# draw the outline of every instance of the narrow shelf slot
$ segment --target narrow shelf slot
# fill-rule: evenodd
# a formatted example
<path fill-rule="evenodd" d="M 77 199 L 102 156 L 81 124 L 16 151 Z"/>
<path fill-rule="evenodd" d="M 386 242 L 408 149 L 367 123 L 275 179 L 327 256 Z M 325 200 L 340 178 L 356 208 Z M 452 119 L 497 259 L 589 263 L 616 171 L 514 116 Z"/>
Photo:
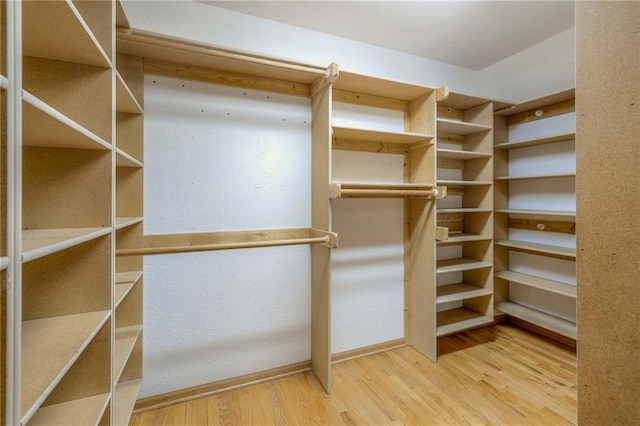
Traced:
<path fill-rule="evenodd" d="M 496 272 L 495 277 L 503 279 L 527 286 L 536 288 L 553 293 L 576 299 L 576 287 L 577 286 L 561 282 L 530 275 L 508 270 L 503 270 L 505 271 Z"/>
<path fill-rule="evenodd" d="M 470 151 L 443 149 L 438 148 L 437 151 L 437 157 L 440 159 L 444 159 L 467 160 L 474 159 L 491 157 L 492 153 Z"/>
<path fill-rule="evenodd" d="M 498 213 L 519 214 L 523 215 L 546 216 L 552 216 L 573 217 L 577 216 L 575 211 L 552 211 L 534 210 L 512 209 L 496 209 L 495 212 Z"/>
<path fill-rule="evenodd" d="M 31 320 L 22 322 L 22 403 L 21 410 L 23 424 L 29 420 L 77 359 L 110 316 L 110 311 L 90 312 Z"/>
<path fill-rule="evenodd" d="M 118 230 L 137 224 L 143 221 L 143 217 L 117 217 L 116 220 L 116 224 L 115 229 Z"/>
<path fill-rule="evenodd" d="M 365 129 L 361 128 L 341 126 L 333 126 L 333 137 L 338 138 L 364 141 L 388 143 L 409 144 L 415 143 L 435 138 L 434 136 L 426 133 L 402 132 L 397 132 L 378 130 Z"/>
<path fill-rule="evenodd" d="M 121 167 L 142 168 L 144 164 L 135 158 L 119 148 L 116 148 L 116 166 Z"/>
<path fill-rule="evenodd" d="M 118 71 L 116 73 L 116 111 L 120 112 L 138 114 L 143 114 L 143 110 L 128 86 Z"/>
<path fill-rule="evenodd" d="M 142 330 L 142 325 L 135 325 L 126 327 L 116 328 L 115 335 L 115 348 L 114 371 L 113 369 L 114 377 L 114 382 L 118 381 L 130 356 Z"/>
<path fill-rule="evenodd" d="M 111 232 L 111 227 L 96 227 L 92 228 L 70 228 L 50 229 L 22 230 L 23 260 L 24 263 L 64 250 L 106 235 Z"/>
<path fill-rule="evenodd" d="M 537 179 L 545 179 L 558 178 L 575 177 L 575 172 L 567 172 L 565 173 L 558 173 L 535 175 L 511 176 L 497 176 L 493 178 L 496 180 L 514 180 Z"/>
<path fill-rule="evenodd" d="M 66 402 L 39 408 L 28 424 L 31 426 L 70 425 L 72 424 L 83 425 L 97 425 L 103 414 L 110 400 L 111 393 L 105 393 Z"/>
<path fill-rule="evenodd" d="M 492 267 L 493 265 L 492 263 L 475 260 L 466 258 L 457 258 L 455 259 L 438 260 L 436 263 L 436 273 L 438 274 L 452 272 L 458 272 L 478 269 Z"/>
<path fill-rule="evenodd" d="M 134 271 L 130 272 L 120 272 L 115 274 L 115 294 L 114 296 L 115 304 L 116 309 L 138 281 L 142 277 L 143 273 L 142 271 Z"/>
<path fill-rule="evenodd" d="M 529 242 L 525 241 L 509 240 L 498 240 L 494 242 L 496 245 L 525 251 L 530 252 L 560 256 L 567 258 L 574 261 L 576 257 L 576 250 L 575 248 L 552 245 Z"/>
<path fill-rule="evenodd" d="M 575 133 L 565 133 L 561 134 L 550 136 L 525 140 L 497 144 L 493 147 L 499 149 L 515 149 L 541 145 L 562 142 L 566 141 L 575 140 Z"/>
<path fill-rule="evenodd" d="M 486 325 L 493 323 L 493 319 L 465 308 L 451 309 L 453 310 L 442 311 L 437 313 L 437 337 L 440 337 L 460 332 L 469 329 Z"/>
<path fill-rule="evenodd" d="M 439 286 L 436 289 L 436 303 L 441 304 L 469 299 L 484 296 L 488 296 L 492 294 L 491 290 L 482 288 L 466 283 L 454 283 L 456 284 L 451 284 Z"/>
<path fill-rule="evenodd" d="M 86 149 L 111 150 L 111 145 L 106 141 L 28 92 L 23 90 L 22 94 L 23 100 L 23 145 L 29 146 Z"/>
<path fill-rule="evenodd" d="M 142 380 L 133 380 L 130 381 L 118 383 L 115 388 L 114 405 L 114 419 L 113 424 L 116 426 L 127 426 L 141 385 Z"/>
<path fill-rule="evenodd" d="M 577 329 L 576 324 L 572 322 L 513 302 L 501 302 L 495 305 L 500 311 L 508 315 L 524 321 L 538 326 L 575 340 L 577 337 Z"/>
<path fill-rule="evenodd" d="M 355 183 L 342 182 L 331 184 L 329 190 L 329 197 L 333 199 L 337 198 L 353 196 L 366 197 L 401 197 L 410 196 L 435 198 L 442 198 L 446 191 L 442 188 L 437 188 L 433 185 L 427 184 L 401 183 L 394 184 L 384 183 Z"/>
<path fill-rule="evenodd" d="M 22 6 L 23 24 L 22 39 L 24 55 L 109 68 L 111 64 L 106 54 L 71 0 L 62 1 L 25 1 Z"/>
<path fill-rule="evenodd" d="M 437 118 L 437 126 L 438 134 L 447 133 L 461 135 L 463 136 L 484 131 L 492 130 L 492 126 L 488 125 L 479 124 L 444 118 Z"/>

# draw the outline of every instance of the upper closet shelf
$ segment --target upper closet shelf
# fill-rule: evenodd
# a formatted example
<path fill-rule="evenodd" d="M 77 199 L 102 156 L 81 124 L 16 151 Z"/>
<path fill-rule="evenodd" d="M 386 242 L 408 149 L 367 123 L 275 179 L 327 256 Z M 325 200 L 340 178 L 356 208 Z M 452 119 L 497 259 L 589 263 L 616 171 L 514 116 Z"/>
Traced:
<path fill-rule="evenodd" d="M 576 211 L 552 211 L 536 210 L 514 209 L 496 209 L 495 212 L 498 213 L 503 213 L 524 215 L 531 216 L 553 216 L 572 217 L 576 216 Z"/>
<path fill-rule="evenodd" d="M 488 125 L 479 124 L 444 118 L 437 118 L 437 126 L 438 134 L 447 133 L 462 135 L 462 136 L 480 132 L 483 131 L 487 131 L 492 129 L 492 126 Z"/>
<path fill-rule="evenodd" d="M 22 37 L 24 55 L 109 68 L 111 64 L 109 58 L 71 0 L 61 0 L 57 1 L 26 1 L 22 3 L 23 26 Z"/>
<path fill-rule="evenodd" d="M 343 182 L 331 184 L 329 188 L 329 197 L 332 199 L 344 197 L 402 197 L 409 196 L 435 198 L 442 198 L 446 196 L 446 188 L 425 184 L 403 183 L 391 184 L 393 183 L 354 183 Z"/>
<path fill-rule="evenodd" d="M 25 263 L 78 245 L 103 236 L 108 234 L 112 231 L 110 227 L 97 227 L 93 228 L 72 228 L 22 230 L 23 262 Z"/>
<path fill-rule="evenodd" d="M 107 142 L 28 92 L 23 91 L 23 144 L 28 146 L 86 149 L 111 150 L 111 145 Z"/>
<path fill-rule="evenodd" d="M 409 144 L 415 143 L 435 138 L 434 136 L 426 133 L 398 132 L 365 129 L 353 127 L 339 126 L 333 126 L 333 137 L 353 140 L 388 143 Z"/>
<path fill-rule="evenodd" d="M 66 425 L 75 424 L 98 425 L 110 400 L 111 393 L 105 393 L 92 396 L 39 408 L 28 424 L 32 426 Z"/>
<path fill-rule="evenodd" d="M 408 101 L 431 94 L 434 90 L 434 88 L 412 84 L 395 80 L 385 79 L 369 75 L 344 71 L 340 71 L 338 79 L 333 84 L 333 89 L 348 91 L 376 96 L 384 98 Z M 333 99 L 339 101 L 341 99 Z"/>
<path fill-rule="evenodd" d="M 139 103 L 122 77 L 119 72 L 116 72 L 116 111 L 118 112 L 138 114 L 143 114 L 143 110 Z"/>
<path fill-rule="evenodd" d="M 144 164 L 119 148 L 116 148 L 116 166 L 121 167 L 142 168 Z"/>
<path fill-rule="evenodd" d="M 492 153 L 477 152 L 471 151 L 455 150 L 447 149 L 443 149 L 437 148 L 437 155 L 438 159 L 468 160 L 472 159 L 492 157 Z"/>
<path fill-rule="evenodd" d="M 575 177 L 575 172 L 567 172 L 565 173 L 555 173 L 535 175 L 511 176 L 497 176 L 493 178 L 496 180 L 514 180 L 537 179 L 545 179 L 556 178 Z"/>
<path fill-rule="evenodd" d="M 494 245 L 506 247 L 512 249 L 544 255 L 545 254 L 563 258 L 570 260 L 575 260 L 576 256 L 576 249 L 571 247 L 558 246 L 525 241 L 509 240 L 497 240 Z"/>
<path fill-rule="evenodd" d="M 575 133 L 564 133 L 551 136 L 530 139 L 497 144 L 495 147 L 497 149 L 515 149 L 528 147 L 562 142 L 567 141 L 571 141 L 575 140 Z"/>

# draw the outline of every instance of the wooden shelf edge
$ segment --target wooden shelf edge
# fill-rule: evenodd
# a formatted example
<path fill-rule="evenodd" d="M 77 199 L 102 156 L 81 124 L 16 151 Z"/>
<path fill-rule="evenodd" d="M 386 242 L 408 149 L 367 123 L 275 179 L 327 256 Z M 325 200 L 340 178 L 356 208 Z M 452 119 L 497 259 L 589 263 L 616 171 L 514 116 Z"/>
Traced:
<path fill-rule="evenodd" d="M 512 176 L 498 176 L 494 177 L 494 180 L 524 180 L 543 179 L 562 178 L 575 177 L 577 173 L 573 172 L 569 172 L 565 173 L 558 173 L 548 174 L 534 175 Z"/>
<path fill-rule="evenodd" d="M 4 257 L 0 258 L 0 270 L 5 270 L 8 268 L 9 262 L 9 258 L 7 257 Z"/>
<path fill-rule="evenodd" d="M 437 179 L 437 185 L 450 186 L 489 186 L 494 183 L 490 181 L 479 181 L 445 180 L 441 180 Z"/>
<path fill-rule="evenodd" d="M 490 209 L 476 208 L 444 208 L 442 209 L 438 209 L 437 208 L 436 213 L 490 213 L 494 210 Z"/>
<path fill-rule="evenodd" d="M 577 338 L 577 329 L 576 324 L 572 322 L 517 303 L 511 302 L 501 302 L 496 304 L 496 308 L 507 315 L 551 331 L 574 340 Z"/>
<path fill-rule="evenodd" d="M 547 144 L 556 143 L 567 141 L 575 140 L 575 131 L 570 133 L 564 133 L 548 136 L 516 141 L 514 141 L 497 144 L 493 147 L 496 149 L 516 149 Z"/>
<path fill-rule="evenodd" d="M 118 230 L 126 228 L 142 222 L 143 221 L 143 217 L 117 217 L 116 220 L 116 224 L 115 229 Z"/>
<path fill-rule="evenodd" d="M 143 325 L 135 325 L 131 326 L 115 328 L 115 351 L 116 353 L 114 361 L 113 378 L 114 383 L 118 382 L 124 370 L 128 360 L 143 329 Z"/>
<path fill-rule="evenodd" d="M 572 258 L 569 260 L 575 260 L 576 256 L 576 249 L 574 248 L 537 243 L 515 240 L 496 240 L 495 245 L 509 248 L 510 249 L 523 250 L 538 253 Z"/>
<path fill-rule="evenodd" d="M 9 82 L 7 78 L 3 75 L 0 75 L 0 88 L 6 90 L 7 90 L 9 86 Z"/>
<path fill-rule="evenodd" d="M 22 94 L 23 101 L 46 115 L 92 142 L 93 143 L 88 143 L 85 149 L 90 149 L 111 150 L 112 148 L 109 143 L 57 110 L 30 93 L 24 90 L 23 89 Z"/>
<path fill-rule="evenodd" d="M 117 156 L 116 159 L 116 167 L 120 167 L 143 168 L 143 163 L 121 149 L 116 147 L 116 152 Z"/>
<path fill-rule="evenodd" d="M 558 281 L 547 279 L 531 275 L 508 270 L 495 272 L 494 277 L 506 280 L 530 287 L 539 289 L 575 299 L 577 297 L 576 290 L 576 286 Z"/>
<path fill-rule="evenodd" d="M 468 160 L 487 158 L 492 157 L 492 153 L 479 152 L 471 151 L 455 150 L 449 149 L 439 148 L 436 150 L 437 158 L 451 159 Z"/>
<path fill-rule="evenodd" d="M 575 211 L 553 211 L 531 210 L 507 209 L 496 209 L 495 212 L 498 213 L 517 214 L 522 215 L 545 216 L 552 216 L 573 217 L 577 216 Z"/>
<path fill-rule="evenodd" d="M 72 228 L 50 229 L 28 230 L 23 230 L 23 242 L 26 240 L 25 233 L 31 238 L 43 240 L 49 240 L 53 238 L 58 241 L 37 246 L 23 252 L 22 257 L 23 264 L 81 244 L 103 236 L 109 234 L 113 228 L 105 227 L 103 228 Z M 54 236 L 57 232 L 59 236 Z"/>
<path fill-rule="evenodd" d="M 116 111 L 119 112 L 135 114 L 143 114 L 143 109 L 126 82 L 118 71 L 116 69 Z"/>
<path fill-rule="evenodd" d="M 448 311 L 441 311 L 436 315 L 440 318 L 447 316 L 446 324 L 437 326 L 436 331 L 436 337 L 443 337 L 452 334 L 458 333 L 475 328 L 482 327 L 493 323 L 493 318 L 469 310 L 465 308 L 459 308 Z M 454 317 L 460 317 L 458 319 Z"/>
<path fill-rule="evenodd" d="M 437 243 L 445 245 L 446 243 L 452 244 L 465 242 L 476 241 L 487 241 L 493 239 L 493 235 L 485 235 L 467 234 L 459 235 L 455 233 L 449 233 L 446 239 L 438 240 Z"/>
<path fill-rule="evenodd" d="M 143 380 L 134 380 L 130 381 L 122 382 L 116 385 L 114 398 L 115 402 L 113 424 L 116 426 L 126 426 L 129 422 L 137 397 L 142 381 Z"/>
<path fill-rule="evenodd" d="M 389 143 L 410 144 L 420 142 L 425 140 L 434 139 L 435 136 L 427 133 L 404 132 L 400 131 L 390 131 L 374 129 L 370 129 L 348 126 L 340 126 L 334 125 L 332 128 L 334 138 L 343 138 L 347 139 Z"/>
<path fill-rule="evenodd" d="M 29 422 L 30 426 L 66 425 L 75 424 L 93 424 L 97 425 L 102 417 L 107 407 L 111 397 L 111 393 L 105 393 L 60 403 L 40 408 Z"/>
<path fill-rule="evenodd" d="M 469 270 L 479 269 L 491 267 L 494 265 L 489 262 L 478 261 L 476 260 L 464 258 L 457 258 L 453 259 L 440 260 L 436 262 L 436 274 L 446 273 L 453 272 L 459 272 Z"/>
<path fill-rule="evenodd" d="M 126 272 L 116 272 L 115 277 L 115 284 L 130 283 L 136 283 L 143 275 L 143 271 L 128 271 Z"/>
<path fill-rule="evenodd" d="M 464 283 L 458 283 L 454 284 L 450 284 L 436 287 L 436 305 L 442 304 L 450 302 L 459 301 L 481 297 L 489 296 L 493 294 L 491 290 Z"/>

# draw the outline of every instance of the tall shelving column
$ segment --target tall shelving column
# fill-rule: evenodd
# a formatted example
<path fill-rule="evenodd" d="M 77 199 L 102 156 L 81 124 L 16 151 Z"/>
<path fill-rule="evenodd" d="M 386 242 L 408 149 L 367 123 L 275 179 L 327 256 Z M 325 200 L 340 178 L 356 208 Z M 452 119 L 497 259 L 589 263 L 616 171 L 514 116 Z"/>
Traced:
<path fill-rule="evenodd" d="M 492 274 L 493 260 L 493 220 L 492 216 L 493 202 L 493 101 L 449 92 L 438 103 L 437 134 L 437 184 L 447 186 L 447 197 L 437 202 L 437 226 L 448 229 L 444 236 L 440 237 L 437 243 L 437 295 L 436 300 L 438 337 L 493 323 L 493 278 Z"/>
<path fill-rule="evenodd" d="M 395 197 L 404 198 L 405 237 L 404 249 L 405 341 L 430 358 L 435 360 L 436 346 L 434 305 L 435 301 L 434 272 L 434 237 L 435 161 L 435 153 L 433 141 L 435 133 L 435 90 L 431 88 L 342 71 L 333 85 L 333 102 L 390 110 L 400 113 L 401 131 L 390 131 L 337 125 L 332 121 L 332 153 L 338 150 L 367 152 L 382 155 L 391 154 L 404 155 L 404 179 L 400 182 L 389 182 L 358 179 L 354 181 L 331 181 L 330 197 L 335 198 L 368 197 L 380 198 Z"/>
<path fill-rule="evenodd" d="M 16 359 L 16 411 L 13 422 L 35 424 L 110 423 L 112 326 L 111 307 L 112 281 L 112 125 L 113 121 L 111 56 L 112 52 L 113 2 L 16 2 L 22 13 L 22 141 L 17 158 L 22 157 L 22 163 L 16 165 L 22 181 L 15 189 L 22 195 L 15 224 L 21 231 L 22 262 L 16 266 Z"/>
<path fill-rule="evenodd" d="M 143 244 L 143 99 L 144 74 L 142 58 L 119 54 L 114 54 L 116 107 L 115 126 L 116 133 L 115 154 L 115 241 L 116 249 L 130 249 L 141 248 Z M 142 378 L 143 282 L 143 263 L 142 256 L 116 257 L 115 264 L 114 311 L 115 330 L 114 335 L 113 403 L 113 425 L 127 425 L 138 394 Z M 129 28 L 128 22 L 121 4 L 116 2 L 116 23 L 118 28 Z"/>
<path fill-rule="evenodd" d="M 496 113 L 495 163 L 495 266 L 496 314 L 505 314 L 512 320 L 573 346 L 577 335 L 575 308 L 576 292 L 575 261 L 576 257 L 575 238 L 575 91 L 571 89 L 533 100 Z"/>

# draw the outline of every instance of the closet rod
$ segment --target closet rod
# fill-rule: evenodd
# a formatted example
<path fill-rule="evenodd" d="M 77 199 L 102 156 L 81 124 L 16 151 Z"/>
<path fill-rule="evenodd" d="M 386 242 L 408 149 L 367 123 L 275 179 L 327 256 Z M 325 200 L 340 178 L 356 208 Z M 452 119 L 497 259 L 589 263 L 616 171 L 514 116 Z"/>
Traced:
<path fill-rule="evenodd" d="M 195 252 L 249 248 L 274 247 L 281 246 L 311 244 L 330 244 L 330 236 L 326 235 L 321 237 L 316 237 L 289 239 L 266 241 L 240 242 L 230 243 L 206 244 L 201 245 L 181 246 L 155 247 L 147 248 L 125 249 L 116 250 L 115 255 L 120 256 L 154 255 L 163 254 L 169 254 Z"/>
<path fill-rule="evenodd" d="M 418 196 L 437 197 L 438 193 L 438 189 L 425 190 L 413 189 L 340 189 L 340 196 L 357 195 L 388 196 Z"/>

